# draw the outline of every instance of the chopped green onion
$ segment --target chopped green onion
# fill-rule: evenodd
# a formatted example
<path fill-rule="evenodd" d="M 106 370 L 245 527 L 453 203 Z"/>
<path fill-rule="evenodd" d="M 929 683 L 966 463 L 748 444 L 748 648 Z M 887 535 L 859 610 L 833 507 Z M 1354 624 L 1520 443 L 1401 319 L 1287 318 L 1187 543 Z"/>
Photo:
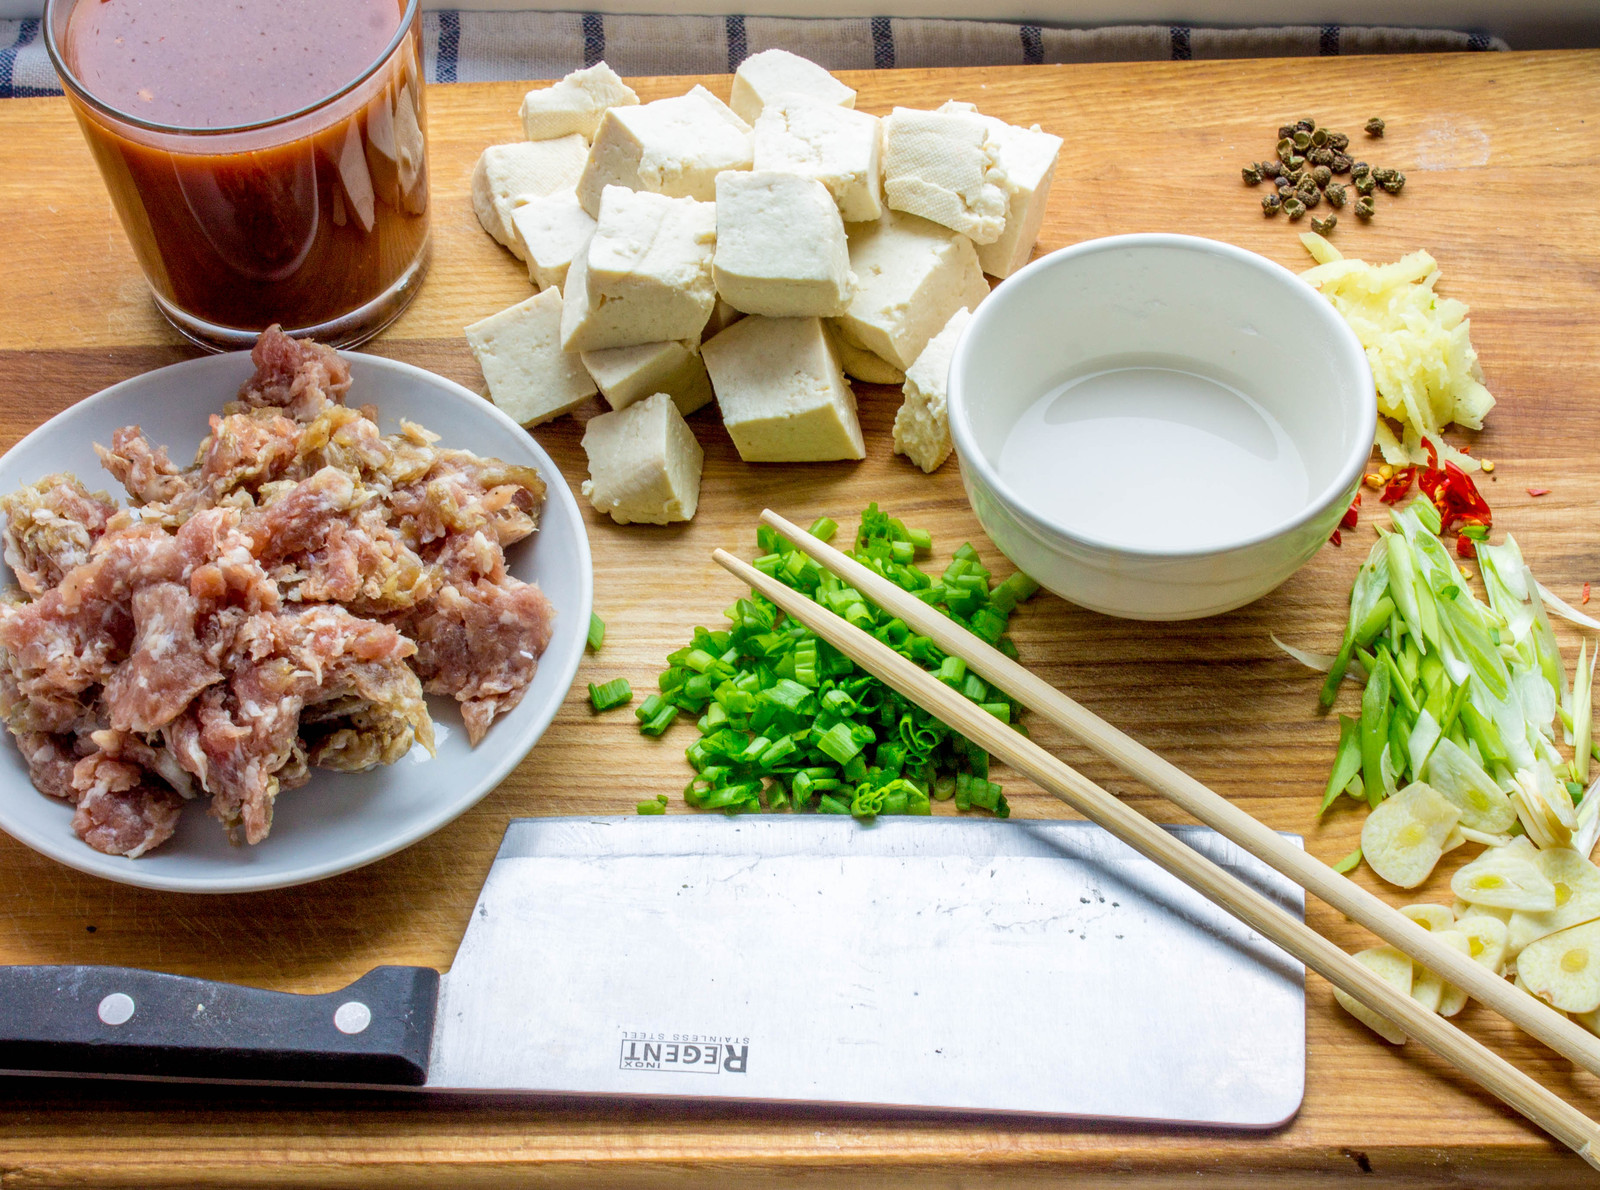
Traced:
<path fill-rule="evenodd" d="M 677 716 L 679 710 L 676 706 L 668 705 L 659 709 L 657 713 L 644 722 L 639 729 L 646 735 L 657 736 L 663 734 Z"/>
<path fill-rule="evenodd" d="M 812 525 L 809 530 L 810 535 L 824 542 L 831 541 L 838 528 L 837 522 L 831 518 L 824 516 L 817 519 Z"/>
<path fill-rule="evenodd" d="M 591 651 L 597 651 L 601 648 L 605 634 L 605 623 L 598 615 L 591 613 L 587 639 L 587 648 Z"/>
<path fill-rule="evenodd" d="M 860 751 L 861 745 L 857 743 L 849 726 L 844 723 L 837 723 L 826 731 L 816 741 L 817 748 L 843 766 Z"/>
<path fill-rule="evenodd" d="M 591 682 L 588 686 L 589 695 L 594 712 L 602 712 L 633 701 L 633 692 L 628 681 L 622 678 L 617 678 L 598 686 Z"/>
<path fill-rule="evenodd" d="M 1366 685 L 1361 703 L 1360 737 L 1363 783 L 1369 802 L 1374 808 L 1386 794 L 1381 776 L 1381 756 L 1388 743 L 1390 676 L 1387 667 L 1378 666 L 1373 672 Z"/>
<path fill-rule="evenodd" d="M 1362 858 L 1361 848 L 1357 847 L 1354 851 L 1332 865 L 1333 870 L 1341 874 L 1346 874 L 1355 868 L 1360 862 Z"/>
<path fill-rule="evenodd" d="M 935 798 L 1004 816 L 1010 812 L 1000 786 L 988 780 L 989 755 L 876 679 L 759 595 L 751 594 L 725 611 L 726 630 L 696 629 L 686 646 L 671 653 L 655 693 L 634 709 L 643 733 L 660 735 L 685 710 L 700 732 L 685 753 L 696 774 L 684 791 L 692 808 L 736 813 L 770 811 L 844 813 L 866 818 L 882 814 L 928 814 Z M 1037 584 L 1020 572 L 996 583 L 970 543 L 962 544 L 939 579 L 915 566 L 915 557 L 932 549 L 932 538 L 871 506 L 865 511 L 850 554 L 855 560 L 963 624 L 1013 658 L 1018 650 L 1005 634 L 1014 608 L 1037 590 Z M 839 614 L 1008 724 L 1020 708 L 900 619 L 872 605 L 856 587 L 825 571 L 763 524 L 757 531 L 757 568 Z M 827 541 L 839 528 L 829 517 L 813 523 L 813 535 Z"/>
<path fill-rule="evenodd" d="M 1340 735 L 1335 761 L 1326 786 L 1324 798 L 1318 812 L 1319 818 L 1327 811 L 1362 768 L 1362 758 L 1359 721 L 1349 716 L 1339 715 Z"/>

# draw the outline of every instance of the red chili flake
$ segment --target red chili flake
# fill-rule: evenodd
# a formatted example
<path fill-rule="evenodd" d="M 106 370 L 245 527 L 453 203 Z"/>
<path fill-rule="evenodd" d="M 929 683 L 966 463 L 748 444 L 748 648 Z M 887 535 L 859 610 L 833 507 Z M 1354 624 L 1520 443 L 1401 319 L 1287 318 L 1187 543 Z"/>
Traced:
<path fill-rule="evenodd" d="M 1526 488 L 1530 497 L 1539 497 L 1549 493 L 1551 489 L 1545 488 L 1530 487 Z"/>
<path fill-rule="evenodd" d="M 1456 550 L 1460 557 L 1466 559 L 1476 559 L 1476 541 L 1471 537 L 1463 534 L 1458 536 Z"/>
<path fill-rule="evenodd" d="M 1330 534 L 1329 542 L 1336 547 L 1341 546 L 1342 542 L 1342 535 L 1340 530 L 1336 529 Z"/>
<path fill-rule="evenodd" d="M 1380 498 L 1380 503 L 1391 504 L 1396 503 L 1408 493 L 1417 472 L 1417 467 L 1399 469 L 1387 483 Z"/>
<path fill-rule="evenodd" d="M 1586 582 L 1582 586 L 1581 604 L 1587 604 L 1590 600 L 1591 590 L 1590 583 Z"/>
<path fill-rule="evenodd" d="M 1361 496 L 1358 492 L 1353 502 L 1341 519 L 1339 528 L 1354 530 L 1358 525 L 1358 510 L 1361 504 Z"/>
<path fill-rule="evenodd" d="M 1434 504 L 1440 513 L 1442 530 L 1449 533 L 1458 523 L 1480 524 L 1486 529 L 1492 522 L 1492 515 L 1489 507 L 1468 475 L 1453 462 L 1446 461 L 1441 469 L 1437 464 L 1437 453 L 1432 443 L 1425 439 L 1423 443 L 1431 464 L 1423 470 L 1417 481 L 1419 487 Z"/>

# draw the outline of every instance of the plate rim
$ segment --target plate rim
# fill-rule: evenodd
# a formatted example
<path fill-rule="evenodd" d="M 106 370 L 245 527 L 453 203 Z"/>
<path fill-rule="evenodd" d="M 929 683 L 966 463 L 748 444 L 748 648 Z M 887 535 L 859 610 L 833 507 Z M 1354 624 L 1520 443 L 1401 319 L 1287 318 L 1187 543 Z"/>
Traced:
<path fill-rule="evenodd" d="M 132 859 L 125 873 L 104 871 L 90 857 L 100 855 L 74 836 L 71 849 L 59 846 L 59 841 L 16 827 L 0 798 L 0 830 L 32 850 L 77 871 L 115 883 L 158 891 L 211 895 L 269 891 L 305 885 L 365 867 L 420 842 L 480 804 L 537 746 L 569 695 L 585 654 L 578 646 L 558 671 L 559 694 L 532 719 L 528 744 L 525 750 L 508 749 L 490 770 L 476 793 L 420 818 L 418 824 L 394 837 L 329 863 L 306 864 L 284 871 L 231 878 L 189 878 L 143 872 Z M 485 397 L 437 373 L 397 358 L 341 349 L 338 354 L 354 367 L 406 374 L 479 404 L 504 430 L 522 436 L 546 485 L 546 509 L 552 499 L 560 502 L 572 522 L 579 563 L 577 607 L 557 610 L 558 616 L 570 614 L 585 641 L 593 604 L 593 560 L 584 517 L 562 472 L 534 436 Z M 223 360 L 235 365 L 250 353 L 241 351 L 201 356 L 136 374 L 81 399 L 42 422 L 0 456 L 5 459 L 33 444 L 58 417 L 113 400 L 118 391 L 156 376 L 218 368 Z M 540 656 L 541 669 L 550 649 Z M 0 746 L 16 746 L 7 738 Z"/>

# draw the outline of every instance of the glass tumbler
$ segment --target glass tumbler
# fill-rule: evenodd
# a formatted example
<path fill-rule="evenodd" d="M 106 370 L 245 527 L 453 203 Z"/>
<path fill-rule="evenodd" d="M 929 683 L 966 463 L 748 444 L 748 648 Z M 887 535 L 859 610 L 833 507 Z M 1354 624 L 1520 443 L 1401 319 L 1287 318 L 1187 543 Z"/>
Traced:
<path fill-rule="evenodd" d="M 365 341 L 397 317 L 414 296 L 426 271 L 429 244 L 428 181 L 419 0 L 396 0 L 400 21 L 386 49 L 363 72 L 311 104 L 270 120 L 228 127 L 187 127 L 156 123 L 121 110 L 91 92 L 73 69 L 68 29 L 75 5 L 100 0 L 48 0 L 44 20 L 47 48 L 159 309 L 183 335 L 211 351 L 248 348 L 264 328 L 278 322 L 287 332 L 343 347 Z"/>

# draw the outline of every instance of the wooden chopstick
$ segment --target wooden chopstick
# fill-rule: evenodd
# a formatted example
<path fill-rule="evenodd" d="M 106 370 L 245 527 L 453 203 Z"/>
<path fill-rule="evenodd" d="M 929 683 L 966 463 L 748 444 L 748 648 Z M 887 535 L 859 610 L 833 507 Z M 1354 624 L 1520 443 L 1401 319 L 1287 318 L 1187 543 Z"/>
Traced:
<path fill-rule="evenodd" d="M 1600 1039 L 1482 965 L 1439 942 L 1432 933 L 1310 854 L 1283 841 L 1274 831 L 957 624 L 875 572 L 767 509 L 761 519 L 816 561 L 952 655 L 961 657 L 973 671 L 1060 727 L 1245 850 L 1582 1067 L 1600 1076 Z"/>
<path fill-rule="evenodd" d="M 1376 1012 L 1388 1017 L 1514 1109 L 1577 1152 L 1590 1165 L 1600 1170 L 1600 1126 L 1443 1018 L 1402 993 L 1298 919 L 1035 744 L 860 629 L 808 598 L 720 549 L 712 555 L 719 564 L 868 671 L 1119 838 Z"/>

